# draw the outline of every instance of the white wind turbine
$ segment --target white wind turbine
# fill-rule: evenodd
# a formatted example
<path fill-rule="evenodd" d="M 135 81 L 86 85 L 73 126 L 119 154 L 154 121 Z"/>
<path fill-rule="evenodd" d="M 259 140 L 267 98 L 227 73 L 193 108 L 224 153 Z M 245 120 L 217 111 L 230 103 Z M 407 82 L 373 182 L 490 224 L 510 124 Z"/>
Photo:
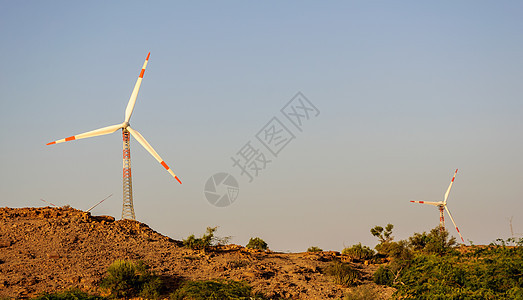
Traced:
<path fill-rule="evenodd" d="M 445 194 L 444 199 L 445 200 L 437 202 L 423 201 L 411 201 L 409 202 L 417 203 L 433 205 L 438 207 L 440 212 L 440 229 L 442 232 L 445 228 L 444 221 L 444 214 L 443 210 L 445 209 L 450 217 L 463 243 L 465 241 L 464 240 L 447 206 L 447 200 L 449 196 L 450 191 L 456 176 L 458 169 L 456 169 L 454 175 L 448 188 Z"/>
<path fill-rule="evenodd" d="M 130 150 L 130 134 L 177 180 L 181 184 L 180 180 L 146 140 L 139 132 L 131 128 L 129 123 L 136 101 L 139 90 L 148 61 L 150 55 L 149 51 L 133 90 L 129 101 L 125 111 L 125 118 L 123 123 L 105 127 L 52 142 L 51 142 L 46 145 L 50 145 L 69 141 L 109 134 L 121 129 L 122 130 L 123 144 L 123 198 L 122 219 L 135 219 L 135 214 L 133 204 L 131 171 Z"/>

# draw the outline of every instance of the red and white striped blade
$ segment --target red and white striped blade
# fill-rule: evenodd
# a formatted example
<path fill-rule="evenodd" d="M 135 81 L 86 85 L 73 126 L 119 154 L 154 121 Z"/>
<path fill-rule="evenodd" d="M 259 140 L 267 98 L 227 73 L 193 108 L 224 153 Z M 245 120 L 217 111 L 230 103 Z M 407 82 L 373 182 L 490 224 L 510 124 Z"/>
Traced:
<path fill-rule="evenodd" d="M 98 129 L 83 133 L 73 136 L 62 139 L 48 143 L 46 144 L 49 145 L 56 144 L 64 142 L 76 140 L 85 138 L 92 137 L 109 134 L 114 132 L 122 128 L 122 124 L 116 124 L 118 125 L 113 125 Z"/>
<path fill-rule="evenodd" d="M 51 205 L 55 207 L 59 207 L 58 206 L 54 204 L 43 199 L 39 199 L 42 201 Z"/>
<path fill-rule="evenodd" d="M 442 202 L 438 202 L 424 201 L 409 201 L 415 203 L 426 204 L 438 206 L 442 204 Z"/>
<path fill-rule="evenodd" d="M 448 188 L 445 194 L 444 201 L 446 203 L 452 186 L 455 179 L 456 175 L 458 171 L 458 169 L 456 169 L 454 175 Z"/>
<path fill-rule="evenodd" d="M 150 54 L 150 52 L 149 52 L 144 63 L 134 88 L 130 97 L 130 99 L 126 108 L 125 115 L 125 122 L 129 122 L 131 116 L 136 102 L 137 97 L 140 87 L 144 74 L 148 61 Z"/>
<path fill-rule="evenodd" d="M 96 204 L 91 207 L 85 211 L 86 213 L 89 212 L 97 206 L 106 200 L 114 194 L 110 194 L 110 195 L 100 201 Z"/>
<path fill-rule="evenodd" d="M 461 239 L 464 244 L 464 240 L 454 220 L 449 210 L 445 204 L 445 208 L 451 219 Z"/>
<path fill-rule="evenodd" d="M 174 173 L 170 168 L 157 153 L 153 148 L 145 139 L 139 132 L 133 129 L 130 126 L 126 128 L 138 142 L 156 159 L 173 177 L 181 184 L 180 180 Z"/>

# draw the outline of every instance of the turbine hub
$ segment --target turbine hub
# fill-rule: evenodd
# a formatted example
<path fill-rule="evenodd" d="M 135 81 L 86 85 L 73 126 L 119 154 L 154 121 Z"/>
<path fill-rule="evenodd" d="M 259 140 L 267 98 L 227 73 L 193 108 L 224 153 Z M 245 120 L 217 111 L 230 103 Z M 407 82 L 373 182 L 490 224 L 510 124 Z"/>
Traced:
<path fill-rule="evenodd" d="M 122 124 L 122 128 L 125 129 L 130 125 L 129 122 L 125 122 Z"/>

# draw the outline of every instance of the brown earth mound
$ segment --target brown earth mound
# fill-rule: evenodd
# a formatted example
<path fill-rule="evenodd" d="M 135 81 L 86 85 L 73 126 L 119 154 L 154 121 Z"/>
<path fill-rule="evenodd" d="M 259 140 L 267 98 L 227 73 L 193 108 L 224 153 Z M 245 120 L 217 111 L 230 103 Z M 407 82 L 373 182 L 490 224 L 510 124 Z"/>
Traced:
<path fill-rule="evenodd" d="M 345 261 L 351 260 L 337 252 L 299 253 L 279 253 L 255 251 L 236 245 L 217 246 L 214 250 L 206 253 L 182 247 L 182 243 L 171 239 L 156 232 L 143 223 L 129 220 L 119 220 L 106 216 L 92 216 L 88 213 L 71 208 L 0 208 L 0 297 L 19 298 L 29 298 L 44 292 L 53 292 L 75 287 L 90 293 L 99 293 L 98 283 L 104 275 L 109 265 L 117 259 L 143 260 L 161 277 L 171 292 L 175 290 L 183 280 L 229 279 L 246 281 L 258 292 L 275 299 L 283 298 L 294 299 L 318 299 L 341 298 L 348 289 L 334 284 L 331 278 L 322 272 L 334 259 Z M 364 273 L 362 282 L 367 288 L 376 290 L 384 300 L 390 296 L 391 290 L 380 287 L 371 282 L 371 274 L 378 267 L 361 263 L 349 262 Z"/>

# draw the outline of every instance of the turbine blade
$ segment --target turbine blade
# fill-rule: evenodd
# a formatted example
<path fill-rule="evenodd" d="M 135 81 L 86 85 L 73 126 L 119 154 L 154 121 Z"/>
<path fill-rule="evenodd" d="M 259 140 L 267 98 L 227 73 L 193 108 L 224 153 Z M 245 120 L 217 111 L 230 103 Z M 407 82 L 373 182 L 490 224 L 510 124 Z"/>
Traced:
<path fill-rule="evenodd" d="M 59 207 L 58 206 L 43 199 L 39 199 L 42 201 L 51 205 L 55 207 Z"/>
<path fill-rule="evenodd" d="M 445 204 L 445 208 L 451 219 L 451 220 L 453 223 L 463 243 L 464 243 L 464 240 L 454 220 L 451 214 L 449 209 L 448 209 L 446 205 Z"/>
<path fill-rule="evenodd" d="M 137 97 L 143 77 L 148 61 L 150 54 L 150 52 L 149 52 L 145 61 L 143 65 L 142 69 L 134 87 L 134 88 L 130 97 L 130 99 L 126 108 L 125 115 L 125 122 L 129 122 L 131 116 L 136 102 Z"/>
<path fill-rule="evenodd" d="M 81 139 L 91 137 L 109 134 L 114 132 L 119 129 L 122 128 L 122 124 L 116 124 L 118 125 L 113 125 L 94 130 L 76 135 L 48 143 L 46 145 L 58 144 L 63 142 Z"/>
<path fill-rule="evenodd" d="M 105 198 L 97 203 L 97 204 L 94 205 L 84 212 L 87 212 L 85 213 L 89 212 L 97 206 L 103 202 L 107 199 L 111 197 L 114 194 L 111 194 Z"/>
<path fill-rule="evenodd" d="M 445 205 L 446 204 L 451 188 L 455 179 L 456 175 L 458 171 L 458 169 L 456 169 L 453 177 L 447 190 L 445 194 L 444 201 Z"/>
<path fill-rule="evenodd" d="M 442 204 L 442 202 L 438 202 L 424 201 L 411 201 L 409 202 L 424 204 L 434 205 L 437 206 Z"/>
<path fill-rule="evenodd" d="M 133 129 L 130 126 L 126 128 L 138 142 L 156 159 L 173 177 L 181 184 L 180 180 L 173 172 L 169 167 L 157 153 L 153 148 L 145 139 L 139 132 Z"/>

